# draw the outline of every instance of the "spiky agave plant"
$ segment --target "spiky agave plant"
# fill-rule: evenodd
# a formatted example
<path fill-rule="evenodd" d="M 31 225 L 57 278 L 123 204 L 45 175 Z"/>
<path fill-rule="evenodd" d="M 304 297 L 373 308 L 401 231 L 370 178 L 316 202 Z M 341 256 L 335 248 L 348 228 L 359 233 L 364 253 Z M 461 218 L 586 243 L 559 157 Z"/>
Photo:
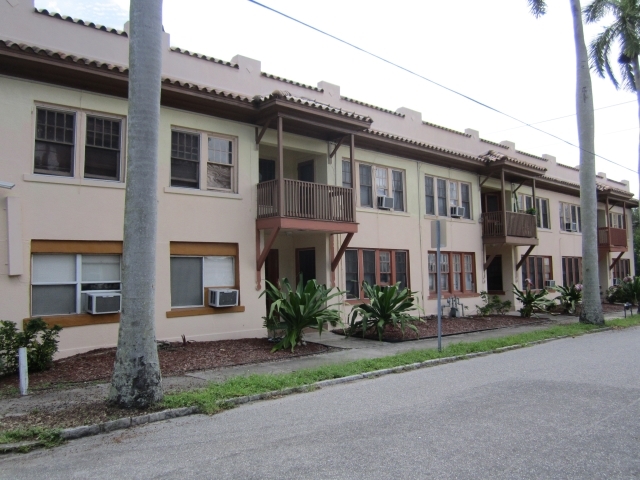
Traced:
<path fill-rule="evenodd" d="M 370 328 L 375 328 L 378 334 L 379 340 L 382 340 L 382 335 L 386 326 L 391 325 L 395 327 L 399 325 L 403 336 L 407 326 L 417 333 L 417 327 L 410 323 L 421 319 L 408 313 L 413 310 L 421 310 L 416 302 L 415 293 L 407 288 L 400 288 L 400 283 L 387 286 L 370 285 L 363 281 L 362 288 L 370 303 L 363 303 L 354 307 L 350 315 L 350 325 L 347 331 L 349 335 L 361 331 L 363 336 Z"/>
<path fill-rule="evenodd" d="M 302 342 L 305 328 L 315 328 L 321 333 L 327 323 L 335 327 L 340 321 L 340 312 L 331 308 L 338 304 L 328 304 L 329 300 L 343 294 L 339 289 L 332 293 L 332 289 L 320 284 L 315 280 L 309 280 L 304 285 L 301 277 L 295 290 L 286 278 L 282 280 L 282 288 L 279 288 L 266 280 L 266 288 L 260 296 L 267 295 L 272 302 L 268 315 L 275 329 L 284 331 L 284 337 L 273 347 L 272 352 L 289 347 L 293 353 L 295 346 Z"/>
<path fill-rule="evenodd" d="M 582 290 L 583 288 L 581 284 L 577 284 L 569 286 L 555 286 L 560 295 L 555 299 L 563 309 L 564 312 L 572 315 L 575 314 L 577 306 L 582 299 Z"/>

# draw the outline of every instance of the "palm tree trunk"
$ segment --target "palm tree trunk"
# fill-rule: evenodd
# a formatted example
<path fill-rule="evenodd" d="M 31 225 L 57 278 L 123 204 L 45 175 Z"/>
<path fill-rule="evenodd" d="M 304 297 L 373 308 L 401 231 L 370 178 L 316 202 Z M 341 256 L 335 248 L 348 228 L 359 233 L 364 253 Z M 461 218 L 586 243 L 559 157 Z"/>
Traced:
<path fill-rule="evenodd" d="M 596 184 L 593 99 L 587 52 L 585 44 L 582 21 L 582 12 L 579 0 L 570 0 L 574 27 L 574 37 L 576 52 L 576 105 L 580 152 L 580 185 L 582 237 L 583 277 L 583 306 L 580 316 L 580 323 L 603 324 L 604 320 L 600 296 L 598 265 L 597 232 L 597 195 Z"/>
<path fill-rule="evenodd" d="M 635 90 L 637 98 L 638 108 L 639 124 L 640 126 L 640 69 L 639 60 L 637 56 L 632 60 L 634 82 Z M 639 152 L 638 163 L 639 183 L 640 181 L 640 133 L 639 135 Z"/>
<path fill-rule="evenodd" d="M 145 407 L 162 399 L 162 384 L 155 336 L 155 297 L 157 210 L 157 166 L 159 131 L 162 48 L 162 0 L 132 0 L 130 10 L 128 145 L 124 225 L 122 309 L 117 351 L 109 398 L 112 403 L 124 408 Z"/>

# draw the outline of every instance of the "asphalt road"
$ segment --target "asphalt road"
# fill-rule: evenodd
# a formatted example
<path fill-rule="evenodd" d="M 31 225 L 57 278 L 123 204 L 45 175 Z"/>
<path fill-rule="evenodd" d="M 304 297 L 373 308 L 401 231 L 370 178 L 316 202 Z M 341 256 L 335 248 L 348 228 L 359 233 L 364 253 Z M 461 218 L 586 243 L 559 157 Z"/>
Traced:
<path fill-rule="evenodd" d="M 640 327 L 579 337 L 437 367 L 336 386 L 309 393 L 250 404 L 210 417 L 199 415 L 70 442 L 62 447 L 0 457 L 0 479 L 112 479 L 137 478 L 188 479 L 379 479 L 552 478 L 599 479 L 640 477 Z"/>

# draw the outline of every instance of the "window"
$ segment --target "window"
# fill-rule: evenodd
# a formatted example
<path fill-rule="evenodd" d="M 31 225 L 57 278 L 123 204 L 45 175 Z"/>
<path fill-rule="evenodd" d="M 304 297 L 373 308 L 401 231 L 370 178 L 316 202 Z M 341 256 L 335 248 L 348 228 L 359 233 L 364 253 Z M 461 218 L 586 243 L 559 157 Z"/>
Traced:
<path fill-rule="evenodd" d="M 573 285 L 582 283 L 582 257 L 562 257 L 562 264 L 563 286 L 568 287 Z"/>
<path fill-rule="evenodd" d="M 450 216 L 450 211 L 449 207 L 459 206 L 464 208 L 464 214 L 462 218 L 471 219 L 471 185 L 467 183 L 425 176 L 425 194 L 426 206 L 425 210 L 427 215 Z"/>
<path fill-rule="evenodd" d="M 171 242 L 170 249 L 171 253 L 170 266 L 171 288 L 171 307 L 201 307 L 206 306 L 205 290 L 210 287 L 231 288 L 238 289 L 240 283 L 238 277 L 238 244 L 222 243 L 203 243 Z"/>
<path fill-rule="evenodd" d="M 440 285 L 442 293 L 450 293 L 457 295 L 463 293 L 475 293 L 475 257 L 473 253 L 459 252 L 441 252 L 441 262 L 440 269 L 441 281 Z M 429 290 L 432 295 L 436 293 L 437 278 L 436 259 L 436 252 L 428 252 L 428 259 L 429 281 Z"/>
<path fill-rule="evenodd" d="M 87 292 L 119 292 L 121 288 L 121 255 L 58 254 L 32 254 L 31 295 L 31 316 L 75 314 L 84 313 L 87 307 Z"/>
<path fill-rule="evenodd" d="M 560 222 L 560 226 L 562 231 L 573 232 L 581 232 L 581 225 L 580 206 L 561 202 L 559 204 Z"/>
<path fill-rule="evenodd" d="M 405 176 L 403 171 L 391 169 L 387 167 L 359 164 L 360 204 L 363 207 L 372 207 L 377 206 L 377 197 L 384 196 L 393 198 L 394 202 L 393 211 L 404 211 L 404 186 Z M 345 179 L 345 167 L 345 161 L 343 161 L 343 186 L 347 186 Z M 373 195 L 373 178 L 375 178 L 375 198 Z"/>
<path fill-rule="evenodd" d="M 353 188 L 352 177 L 351 164 L 351 160 L 342 160 L 342 186 L 346 188 Z"/>
<path fill-rule="evenodd" d="M 625 229 L 624 218 L 624 214 L 613 213 L 609 213 L 609 226 L 613 228 Z"/>
<path fill-rule="evenodd" d="M 201 132 L 191 132 L 176 130 L 171 131 L 171 186 L 176 187 L 231 192 L 237 192 L 235 140 L 219 135 L 214 135 Z M 266 161 L 260 160 L 262 167 L 271 169 L 271 164 L 267 168 Z M 275 167 L 272 171 L 263 173 L 275 174 Z M 206 152 L 200 146 L 206 144 Z"/>
<path fill-rule="evenodd" d="M 77 171 L 82 171 L 83 178 L 118 181 L 122 179 L 122 153 L 123 148 L 122 119 L 104 116 L 98 116 L 82 111 L 64 111 L 37 106 L 34 161 L 34 173 L 39 174 L 74 177 Z M 86 135 L 80 139 L 76 132 L 76 123 L 86 125 Z M 78 152 L 85 152 L 82 159 L 76 158 Z M 83 161 L 83 168 L 75 167 Z"/>
<path fill-rule="evenodd" d="M 630 259 L 620 259 L 614 266 L 612 270 L 612 278 L 616 278 L 621 280 L 626 277 L 631 275 L 630 264 Z"/>
<path fill-rule="evenodd" d="M 522 265 L 522 284 L 524 289 L 526 286 L 526 279 L 531 280 L 531 289 L 541 290 L 541 289 L 545 288 L 545 282 L 553 279 L 552 272 L 552 262 L 551 257 L 545 256 L 528 256 Z"/>
<path fill-rule="evenodd" d="M 408 252 L 401 250 L 354 249 L 347 249 L 345 253 L 346 288 L 348 299 L 355 299 L 364 297 L 359 280 L 365 281 L 371 285 L 393 285 L 399 281 L 401 288 L 408 288 Z"/>
<path fill-rule="evenodd" d="M 549 204 L 549 200 L 544 198 L 536 197 L 536 210 L 537 224 L 538 228 L 550 229 Z M 517 196 L 517 201 L 515 210 L 522 213 L 526 212 L 533 208 L 533 197 L 529 195 L 519 194 Z"/>

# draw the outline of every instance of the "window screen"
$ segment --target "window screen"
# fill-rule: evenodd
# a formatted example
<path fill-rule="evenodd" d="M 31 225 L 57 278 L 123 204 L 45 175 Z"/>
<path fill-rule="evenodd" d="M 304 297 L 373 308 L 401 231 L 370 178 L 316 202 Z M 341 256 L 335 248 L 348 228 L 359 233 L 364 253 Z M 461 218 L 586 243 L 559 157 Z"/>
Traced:
<path fill-rule="evenodd" d="M 43 174 L 67 176 L 73 176 L 73 163 L 75 136 L 75 114 L 37 108 L 36 115 L 36 132 L 34 166 L 34 172 Z"/>
<path fill-rule="evenodd" d="M 192 188 L 199 188 L 199 135 L 176 131 L 172 131 L 171 156 L 171 186 L 187 187 Z"/>
<path fill-rule="evenodd" d="M 171 257 L 170 262 L 171 298 L 171 307 L 196 306 L 203 306 L 203 257 Z"/>

